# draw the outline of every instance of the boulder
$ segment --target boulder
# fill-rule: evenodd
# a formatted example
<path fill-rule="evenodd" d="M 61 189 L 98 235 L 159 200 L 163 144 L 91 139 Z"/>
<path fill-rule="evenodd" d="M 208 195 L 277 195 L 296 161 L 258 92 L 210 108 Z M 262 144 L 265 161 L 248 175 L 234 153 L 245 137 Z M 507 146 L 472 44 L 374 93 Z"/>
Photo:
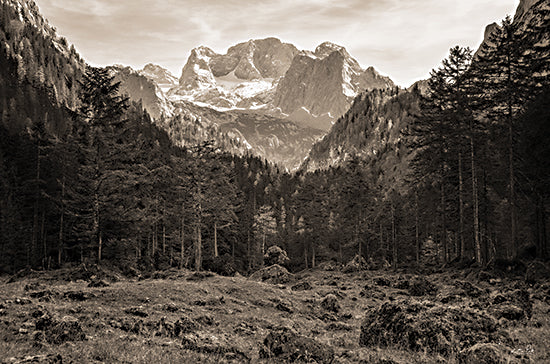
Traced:
<path fill-rule="evenodd" d="M 432 283 L 423 277 L 415 277 L 409 281 L 409 286 L 408 291 L 411 296 L 419 296 L 432 295 L 436 294 L 438 290 L 436 286 Z"/>
<path fill-rule="evenodd" d="M 340 309 L 340 305 L 337 298 L 334 294 L 329 294 L 323 298 L 320 303 L 322 308 L 328 311 L 334 312 L 337 313 Z"/>
<path fill-rule="evenodd" d="M 311 284 L 309 282 L 305 281 L 301 282 L 300 282 L 292 286 L 291 289 L 294 291 L 298 291 L 311 290 L 312 288 Z"/>
<path fill-rule="evenodd" d="M 130 307 L 124 310 L 124 312 L 130 315 L 141 317 L 147 317 L 148 315 L 148 313 L 143 309 L 144 308 L 140 306 L 138 307 Z"/>
<path fill-rule="evenodd" d="M 531 318 L 533 309 L 533 302 L 528 291 L 524 289 L 519 289 L 503 293 L 497 294 L 489 301 L 490 308 L 490 312 L 499 318 L 502 317 L 512 320 L 518 320 L 524 318 Z"/>
<path fill-rule="evenodd" d="M 106 281 L 99 279 L 95 278 L 97 279 L 92 279 L 88 285 L 88 287 L 97 288 L 101 288 L 108 287 L 109 285 Z"/>
<path fill-rule="evenodd" d="M 287 255 L 286 251 L 281 248 L 277 246 L 270 246 L 264 256 L 264 260 L 265 264 L 270 265 L 276 265 L 274 264 L 282 265 L 286 264 L 291 261 L 290 260 Z"/>
<path fill-rule="evenodd" d="M 27 356 L 20 358 L 12 358 L 8 359 L 5 363 L 14 364 L 24 364 L 28 363 L 39 364 L 62 364 L 63 360 L 61 354 L 49 354 L 45 355 L 39 355 Z"/>
<path fill-rule="evenodd" d="M 367 268 L 367 263 L 363 257 L 359 257 L 357 254 L 353 259 L 346 264 L 342 270 L 345 273 L 359 272 Z"/>
<path fill-rule="evenodd" d="M 332 348 L 326 344 L 322 344 L 311 338 L 302 336 L 287 328 L 275 330 L 268 334 L 264 341 L 259 354 L 261 359 L 273 359 L 277 362 L 285 362 L 332 363 L 334 356 L 334 352 Z"/>
<path fill-rule="evenodd" d="M 510 359 L 507 353 L 508 349 L 493 343 L 480 343 L 461 351 L 458 357 L 459 364 L 469 364 L 473 363 L 488 364 L 505 364 L 510 363 Z"/>
<path fill-rule="evenodd" d="M 480 342 L 503 342 L 507 340 L 507 336 L 499 331 L 496 319 L 482 312 L 468 307 L 458 306 L 449 306 L 426 302 L 420 302 L 412 300 L 398 300 L 393 302 L 388 302 L 377 308 L 369 309 L 361 326 L 360 345 L 370 347 L 399 345 L 414 351 L 425 351 L 448 355 L 459 352 Z"/>
<path fill-rule="evenodd" d="M 45 314 L 36 321 L 35 326 L 36 329 L 44 332 L 44 337 L 48 343 L 54 344 L 58 345 L 68 341 L 82 341 L 86 339 L 86 335 L 84 333 L 80 324 L 76 318 L 70 316 L 66 316 L 59 320 L 52 317 L 48 314 Z"/>
<path fill-rule="evenodd" d="M 526 270 L 525 279 L 527 283 L 534 283 L 542 281 L 546 281 L 550 280 L 550 268 L 544 263 L 540 261 L 533 261 L 528 265 Z"/>
<path fill-rule="evenodd" d="M 463 290 L 465 295 L 469 297 L 476 298 L 480 297 L 483 293 L 483 291 L 469 282 L 465 281 L 457 281 L 454 286 Z"/>
<path fill-rule="evenodd" d="M 282 284 L 287 283 L 294 279 L 293 274 L 289 273 L 287 269 L 277 264 L 271 266 L 263 268 L 253 273 L 250 277 L 250 279 L 258 281 L 265 282 L 273 284 Z"/>

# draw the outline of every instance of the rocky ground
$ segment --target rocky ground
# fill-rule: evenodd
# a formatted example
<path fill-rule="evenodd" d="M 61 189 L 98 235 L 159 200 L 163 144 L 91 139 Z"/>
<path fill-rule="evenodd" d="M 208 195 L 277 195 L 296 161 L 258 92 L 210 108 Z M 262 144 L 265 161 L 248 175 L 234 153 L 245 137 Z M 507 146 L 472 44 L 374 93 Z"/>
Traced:
<path fill-rule="evenodd" d="M 550 363 L 550 281 L 543 277 L 515 277 L 478 270 L 444 270 L 430 274 L 419 275 L 408 272 L 376 271 L 349 272 L 315 269 L 292 275 L 280 267 L 274 266 L 251 277 L 224 277 L 208 273 L 174 270 L 158 272 L 148 279 L 127 278 L 112 272 L 82 268 L 0 278 L 0 363 L 81 363 L 85 362 L 160 363 L 220 363 L 267 362 L 370 363 Z"/>

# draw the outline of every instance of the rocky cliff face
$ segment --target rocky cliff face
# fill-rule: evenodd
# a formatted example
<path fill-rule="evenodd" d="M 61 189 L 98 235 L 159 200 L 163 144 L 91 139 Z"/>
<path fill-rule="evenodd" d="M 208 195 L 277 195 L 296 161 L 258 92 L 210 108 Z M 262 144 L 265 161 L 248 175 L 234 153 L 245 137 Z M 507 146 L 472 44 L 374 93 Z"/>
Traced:
<path fill-rule="evenodd" d="M 548 14 L 550 10 L 550 3 L 546 0 L 520 0 L 520 3 L 513 18 L 513 23 L 521 30 L 526 28 L 530 25 L 536 25 L 540 26 L 545 23 L 548 23 L 548 15 L 544 15 L 544 13 Z M 492 34 L 500 29 L 499 23 L 492 23 L 486 27 L 483 41 L 475 54 L 477 55 L 483 51 L 484 45 L 489 43 L 491 35 Z M 548 40 L 548 35 L 546 35 L 546 40 Z"/>
<path fill-rule="evenodd" d="M 277 81 L 287 70 L 294 56 L 299 51 L 292 45 L 284 43 L 274 37 L 260 40 L 253 40 L 233 46 L 223 55 L 218 54 L 209 48 L 204 46 L 193 49 L 182 71 L 178 86 L 169 91 L 169 95 L 173 101 L 189 101 L 201 106 L 210 106 L 219 110 L 240 108 L 245 109 L 258 108 L 266 105 L 271 101 L 274 88 Z"/>
<path fill-rule="evenodd" d="M 275 38 L 267 38 L 238 44 L 228 49 L 227 54 L 221 55 L 204 46 L 193 49 L 182 72 L 178 87 L 172 89 L 168 94 L 173 101 L 186 101 L 202 106 L 213 107 L 219 111 L 226 111 L 230 109 L 262 109 L 267 114 L 281 118 L 287 118 L 302 125 L 328 131 L 333 121 L 347 109 L 358 92 L 369 89 L 393 87 L 391 80 L 378 74 L 372 67 L 363 70 L 356 60 L 351 57 L 344 47 L 328 42 L 319 45 L 314 52 L 300 51 L 293 45 L 284 43 Z"/>
<path fill-rule="evenodd" d="M 297 113 L 304 113 L 299 109 L 306 110 L 314 117 L 304 123 L 322 130 L 329 130 L 331 122 L 344 113 L 349 107 L 354 97 L 361 91 L 371 89 L 383 89 L 393 87 L 393 83 L 389 78 L 381 76 L 371 67 L 366 70 L 362 69 L 356 60 L 342 47 L 331 43 L 325 42 L 317 47 L 314 53 L 303 51 L 295 57 L 289 69 L 278 85 L 273 105 L 293 118 L 297 118 Z"/>
<path fill-rule="evenodd" d="M 379 177 L 391 184 L 403 179 L 412 153 L 402 143 L 401 131 L 407 128 L 413 116 L 418 110 L 419 94 L 426 93 L 428 85 L 426 80 L 417 82 L 407 90 L 401 90 L 397 93 L 391 92 L 369 91 L 358 96 L 351 107 L 333 126 L 328 134 L 321 140 L 315 144 L 302 166 L 303 170 L 312 171 L 340 165 L 353 156 L 358 156 L 368 161 L 371 167 L 375 169 Z M 546 0 L 522 0 L 514 17 L 514 21 L 520 31 L 534 24 L 542 28 L 547 22 L 550 15 L 550 3 Z M 499 26 L 495 23 L 488 26 L 485 33 L 485 43 L 489 40 L 491 34 Z M 546 31 L 539 35 L 540 42 L 550 42 L 550 33 Z"/>
<path fill-rule="evenodd" d="M 210 108 L 202 107 L 186 102 L 176 103 L 180 111 L 188 115 L 193 115 L 207 125 L 211 125 L 240 145 L 247 145 L 247 152 L 254 154 L 278 165 L 282 168 L 291 171 L 297 169 L 306 157 L 314 143 L 320 139 L 324 133 L 319 130 L 300 126 L 293 122 L 253 111 L 241 110 L 233 110 L 221 112 Z"/>
<path fill-rule="evenodd" d="M 31 0 L 1 0 L 2 14 L 0 21 L 0 47 L 7 56 L 17 61 L 17 75 L 19 79 L 26 79 L 30 82 L 50 88 L 59 102 L 64 103 L 71 107 L 75 107 L 77 103 L 77 89 L 76 85 L 85 67 L 85 63 L 66 39 L 58 35 L 55 30 L 41 14 L 35 2 Z"/>
<path fill-rule="evenodd" d="M 178 79 L 173 75 L 166 69 L 160 66 L 152 64 L 148 64 L 141 70 L 137 72 L 154 82 L 165 92 L 174 87 L 178 85 Z"/>
<path fill-rule="evenodd" d="M 134 71 L 131 67 L 127 67 L 116 65 L 109 68 L 113 75 L 115 75 L 115 80 L 120 83 L 120 92 L 128 96 L 132 101 L 141 102 L 145 110 L 150 114 L 153 119 L 158 119 L 162 117 L 168 117 L 172 116 L 174 112 L 174 108 L 157 84 L 153 81 L 139 72 Z"/>

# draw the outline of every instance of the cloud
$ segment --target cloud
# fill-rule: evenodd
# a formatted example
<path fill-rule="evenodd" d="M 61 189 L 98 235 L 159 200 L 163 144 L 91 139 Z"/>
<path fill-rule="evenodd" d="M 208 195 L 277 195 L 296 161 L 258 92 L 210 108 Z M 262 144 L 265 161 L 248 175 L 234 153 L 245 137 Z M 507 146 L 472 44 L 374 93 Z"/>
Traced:
<path fill-rule="evenodd" d="M 427 76 L 429 70 L 438 64 L 452 45 L 459 44 L 476 48 L 481 40 L 486 25 L 514 11 L 519 0 L 274 0 L 162 0 L 36 0 L 41 10 L 62 35 L 66 36 L 89 62 L 100 65 L 119 63 L 139 67 L 151 61 L 169 68 L 178 75 L 191 49 L 199 45 L 206 45 L 218 52 L 225 52 L 229 46 L 249 39 L 276 36 L 303 49 L 314 49 L 316 45 L 327 40 L 343 45 L 364 66 L 373 66 L 391 76 L 398 84 L 407 85 L 420 78 Z"/>

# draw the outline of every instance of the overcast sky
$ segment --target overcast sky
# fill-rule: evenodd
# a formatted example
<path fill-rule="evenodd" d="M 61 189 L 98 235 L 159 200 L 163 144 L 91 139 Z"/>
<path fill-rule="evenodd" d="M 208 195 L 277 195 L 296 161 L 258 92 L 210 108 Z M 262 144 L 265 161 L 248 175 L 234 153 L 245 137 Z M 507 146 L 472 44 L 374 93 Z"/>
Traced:
<path fill-rule="evenodd" d="M 373 66 L 402 86 L 407 86 L 420 79 L 427 77 L 430 70 L 438 65 L 445 56 L 449 48 L 457 44 L 477 48 L 483 37 L 485 26 L 515 12 L 519 0 L 255 0 L 35 0 L 41 11 L 54 27 L 74 45 L 82 56 L 92 65 L 107 65 L 119 63 L 138 69 L 151 62 L 166 67 L 178 77 L 191 49 L 203 44 L 220 53 L 225 53 L 230 46 L 243 41 L 271 36 L 296 45 L 300 49 L 314 50 L 316 46 L 324 41 L 330 41 L 346 47 L 349 52 L 364 67 Z"/>

